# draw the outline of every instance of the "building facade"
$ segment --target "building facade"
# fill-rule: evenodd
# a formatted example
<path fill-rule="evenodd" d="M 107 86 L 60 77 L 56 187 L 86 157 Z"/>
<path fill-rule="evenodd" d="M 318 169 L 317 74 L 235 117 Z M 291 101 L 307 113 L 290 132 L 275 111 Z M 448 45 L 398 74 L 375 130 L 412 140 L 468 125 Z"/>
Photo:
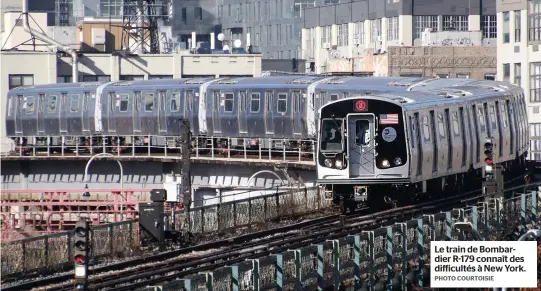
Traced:
<path fill-rule="evenodd" d="M 197 42 L 210 42 L 210 33 L 214 32 L 216 37 L 222 31 L 226 37 L 223 44 L 231 45 L 235 39 L 240 39 L 244 48 L 250 43 L 254 52 L 261 52 L 264 59 L 283 59 L 298 58 L 301 41 L 301 30 L 303 26 L 304 8 L 329 5 L 340 2 L 340 0 L 184 0 L 180 1 L 170 0 L 157 0 L 155 5 L 161 5 L 158 10 L 160 16 L 160 46 L 163 41 L 171 42 L 173 46 L 185 49 L 189 47 L 192 31 L 197 33 Z M 51 27 L 62 27 L 61 32 L 57 33 L 58 38 L 67 33 L 74 34 L 76 24 L 86 17 L 108 19 L 117 22 L 122 20 L 124 12 L 123 0 L 29 0 L 29 8 L 30 12 L 46 13 L 46 25 L 42 27 L 45 31 L 54 29 Z M 0 12 L 20 12 L 22 0 L 1 0 L 0 5 Z M 0 32 L 10 31 L 11 26 L 3 27 L 4 21 L 0 20 Z M 215 39 L 216 47 L 220 48 L 222 43 Z"/>
<path fill-rule="evenodd" d="M 530 124 L 531 146 L 531 158 L 541 161 L 541 115 L 540 111 L 541 101 L 541 0 L 521 0 L 517 1 L 497 0 L 498 20 L 498 79 L 518 85 L 524 88 L 528 109 L 528 115 Z"/>
<path fill-rule="evenodd" d="M 241 39 L 243 43 L 249 42 L 256 52 L 262 53 L 264 59 L 287 59 L 300 57 L 299 51 L 301 43 L 301 31 L 303 27 L 304 9 L 314 7 L 334 4 L 341 2 L 337 0 L 227 0 L 216 0 L 217 14 L 217 21 L 221 26 L 227 40 Z"/>
<path fill-rule="evenodd" d="M 368 54 L 377 55 L 386 54 L 390 47 L 402 46 L 406 47 L 427 46 L 492 47 L 496 45 L 497 33 L 495 0 L 421 1 L 402 0 L 384 1 L 373 1 L 368 0 L 341 3 L 332 5 L 310 8 L 305 11 L 303 19 L 302 43 L 301 58 L 306 59 L 310 71 L 318 73 L 330 72 L 332 60 L 362 58 Z M 360 13 L 351 13 L 356 10 Z"/>

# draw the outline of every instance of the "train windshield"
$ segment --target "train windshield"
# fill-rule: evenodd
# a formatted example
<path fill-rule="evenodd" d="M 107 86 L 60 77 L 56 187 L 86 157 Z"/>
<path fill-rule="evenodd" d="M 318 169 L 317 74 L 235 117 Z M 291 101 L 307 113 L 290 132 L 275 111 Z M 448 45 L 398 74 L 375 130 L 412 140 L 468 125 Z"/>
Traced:
<path fill-rule="evenodd" d="M 343 149 L 343 119 L 334 119 L 326 118 L 322 120 L 321 129 L 321 142 L 320 147 L 321 151 L 328 152 L 341 152 Z"/>

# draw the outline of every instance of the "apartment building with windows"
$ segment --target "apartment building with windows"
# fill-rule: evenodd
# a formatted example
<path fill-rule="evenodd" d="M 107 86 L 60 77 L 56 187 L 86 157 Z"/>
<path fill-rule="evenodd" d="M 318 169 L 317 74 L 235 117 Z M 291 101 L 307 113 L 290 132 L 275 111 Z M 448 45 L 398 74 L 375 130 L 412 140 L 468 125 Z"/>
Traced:
<path fill-rule="evenodd" d="M 303 27 L 304 9 L 313 7 L 336 4 L 341 0 L 216 0 L 217 12 L 217 21 L 221 26 L 226 38 L 226 44 L 237 39 L 241 39 L 243 46 L 248 42 L 247 35 L 254 51 L 262 53 L 264 59 L 287 59 L 300 57 L 299 51 L 301 42 L 301 31 Z"/>
<path fill-rule="evenodd" d="M 304 25 L 302 36 L 302 58 L 306 59 L 311 71 L 318 73 L 331 71 L 334 60 L 352 60 L 357 59 L 362 62 L 374 55 L 387 54 L 390 47 L 413 47 L 421 46 L 444 47 L 487 47 L 487 49 L 473 49 L 484 54 L 478 57 L 495 58 L 488 53 L 495 51 L 497 33 L 496 0 L 419 1 L 406 0 L 376 1 L 366 0 L 340 3 L 333 5 L 310 8 L 305 11 L 303 19 Z M 468 62 L 487 64 L 492 61 L 480 60 L 469 60 Z M 378 61 L 369 59 L 369 64 Z"/>
<path fill-rule="evenodd" d="M 519 85 L 525 90 L 525 97 L 527 101 L 531 140 L 530 157 L 536 160 L 541 160 L 541 37 L 541 0 L 497 0 L 498 34 L 498 79 Z"/>

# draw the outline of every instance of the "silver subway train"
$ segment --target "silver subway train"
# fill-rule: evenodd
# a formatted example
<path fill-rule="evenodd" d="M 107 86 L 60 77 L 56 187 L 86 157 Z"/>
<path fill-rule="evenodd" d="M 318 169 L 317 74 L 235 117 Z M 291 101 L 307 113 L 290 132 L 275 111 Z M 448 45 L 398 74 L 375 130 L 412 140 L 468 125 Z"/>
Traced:
<path fill-rule="evenodd" d="M 287 76 L 251 78 L 195 78 L 162 80 L 116 81 L 105 83 L 76 83 L 39 85 L 14 88 L 8 92 L 6 111 L 6 135 L 26 147 L 91 145 L 98 147 L 105 145 L 144 145 L 160 147 L 176 146 L 175 139 L 180 134 L 179 118 L 189 119 L 193 136 L 212 137 L 213 143 L 220 143 L 224 140 L 258 138 L 291 140 L 286 143 L 268 142 L 258 147 L 277 149 L 281 147 L 299 147 L 300 140 L 316 140 L 316 111 L 327 103 L 358 94 L 374 94 L 380 92 L 396 93 L 411 90 L 427 90 L 471 83 L 471 79 L 425 79 L 410 77 L 336 77 L 302 76 Z M 202 144 L 202 147 L 215 145 Z"/>
<path fill-rule="evenodd" d="M 354 208 L 360 203 L 374 205 L 384 202 L 395 204 L 401 201 L 409 201 L 418 195 L 440 193 L 448 196 L 474 186 L 479 189 L 485 163 L 485 142 L 490 138 L 496 146 L 493 161 L 505 166 L 508 179 L 523 172 L 528 147 L 529 131 L 524 92 L 520 87 L 501 82 L 472 80 L 456 86 L 429 88 L 420 84 L 411 86 L 405 92 L 362 94 L 334 101 L 322 106 L 318 113 L 317 182 L 335 202 L 340 204 L 344 210 Z"/>

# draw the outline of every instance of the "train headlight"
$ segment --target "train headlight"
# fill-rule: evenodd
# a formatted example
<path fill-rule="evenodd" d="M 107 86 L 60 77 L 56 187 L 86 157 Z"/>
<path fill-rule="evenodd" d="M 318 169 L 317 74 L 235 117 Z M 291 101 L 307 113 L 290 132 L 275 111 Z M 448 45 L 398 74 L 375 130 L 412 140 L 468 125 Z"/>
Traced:
<path fill-rule="evenodd" d="M 398 166 L 402 164 L 402 161 L 400 157 L 396 157 L 394 160 L 394 164 Z"/>
<path fill-rule="evenodd" d="M 325 166 L 331 168 L 333 165 L 332 161 L 329 159 L 325 159 L 324 162 Z"/>
<path fill-rule="evenodd" d="M 390 163 L 389 161 L 385 159 L 385 160 L 382 161 L 381 165 L 383 168 L 387 168 L 390 167 Z"/>
<path fill-rule="evenodd" d="M 337 169 L 342 170 L 344 167 L 344 165 L 342 161 L 340 160 L 336 160 L 335 165 Z"/>

